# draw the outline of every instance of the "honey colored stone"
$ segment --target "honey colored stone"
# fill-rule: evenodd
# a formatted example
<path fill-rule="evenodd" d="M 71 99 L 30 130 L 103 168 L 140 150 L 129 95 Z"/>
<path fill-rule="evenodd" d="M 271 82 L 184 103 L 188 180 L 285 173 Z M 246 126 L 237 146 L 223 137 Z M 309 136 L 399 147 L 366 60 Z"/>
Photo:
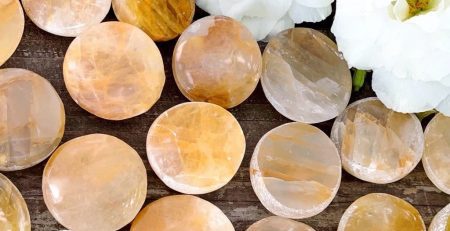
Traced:
<path fill-rule="evenodd" d="M 226 108 L 231 108 L 237 106 L 249 97 L 256 87 L 260 77 L 262 65 L 261 53 L 258 44 L 246 27 L 236 20 L 223 16 L 209 16 L 196 21 L 183 32 L 178 41 L 174 51 L 173 62 L 173 71 L 176 82 L 181 92 L 191 101 L 200 101 L 214 103 Z"/>
<path fill-rule="evenodd" d="M 79 231 L 105 231 L 118 230 L 133 220 L 141 208 L 145 200 L 147 191 L 147 177 L 145 167 L 137 152 L 127 144 L 119 139 L 112 136 L 101 134 L 93 134 L 73 139 L 59 147 L 51 157 L 44 169 L 42 187 L 45 204 L 56 220 L 68 229 Z"/>
<path fill-rule="evenodd" d="M 26 203 L 23 198 L 20 192 L 10 180 L 2 174 L 0 174 L 0 230 L 5 231 L 31 231 L 31 226 L 29 212 Z"/>
<path fill-rule="evenodd" d="M 24 29 L 24 16 L 22 8 L 19 0 L 0 0 L 0 62 L 0 66 L 6 62 L 11 56 L 14 52 L 18 46 L 22 37 Z"/>
<path fill-rule="evenodd" d="M 323 34 L 315 30 L 306 28 L 294 28 L 281 32 L 270 40 L 264 52 L 263 59 L 263 73 L 261 79 L 262 86 L 265 94 L 270 103 L 274 106 L 276 110 L 289 119 L 300 122 L 309 123 L 317 123 L 329 120 L 338 116 L 347 106 L 350 98 L 352 87 L 352 80 L 348 65 L 339 52 L 335 43 Z"/>
<path fill-rule="evenodd" d="M 415 168 L 422 156 L 424 145 L 424 138 L 421 124 L 417 117 L 413 114 L 404 114 L 396 112 L 387 108 L 376 98 L 368 98 L 353 103 L 336 119 L 331 133 L 331 137 L 340 152 L 343 167 L 347 172 L 360 179 L 366 181 L 379 184 L 385 184 L 394 182 L 403 178 Z"/>
<path fill-rule="evenodd" d="M 450 231 L 450 204 L 448 204 L 448 205 L 438 212 L 434 218 L 433 219 L 431 223 L 428 231 Z"/>
<path fill-rule="evenodd" d="M 100 23 L 105 18 L 111 7 L 111 0 L 32 0 L 22 0 L 25 11 L 29 18 L 40 28 L 50 33 L 61 36 L 71 37 L 75 37 L 81 34 L 82 32 L 90 27 Z"/>
<path fill-rule="evenodd" d="M 177 195 L 162 198 L 151 203 L 142 210 L 133 222 L 131 227 L 131 231 L 216 231 L 234 231 L 234 227 L 230 221 L 226 216 L 219 208 L 207 201 L 197 197 L 188 195 Z"/>
<path fill-rule="evenodd" d="M 251 225 L 247 230 L 248 231 L 315 231 L 314 229 L 307 225 L 303 223 L 292 220 L 285 218 L 274 216 L 270 217 L 268 217 L 257 222 Z"/>
<path fill-rule="evenodd" d="M 219 106 L 210 103 L 194 102 L 181 104 L 171 108 L 158 117 L 154 122 L 149 130 L 147 140 L 147 154 L 151 167 L 161 180 L 169 187 L 179 192 L 190 194 L 203 194 L 219 189 L 230 181 L 237 171 L 242 161 L 245 151 L 245 137 L 239 124 L 232 114 Z"/>
<path fill-rule="evenodd" d="M 257 196 L 266 209 L 278 216 L 297 219 L 311 217 L 323 211 L 331 202 L 337 193 L 341 179 L 341 162 L 335 146 L 326 134 L 316 127 L 298 122 L 294 122 L 280 126 L 270 131 L 261 138 L 254 151 L 250 164 L 250 177 L 253 188 Z"/>
<path fill-rule="evenodd" d="M 155 41 L 167 41 L 173 39 L 181 34 L 191 23 L 193 19 L 195 11 L 195 0 L 142 0 L 138 1 L 134 0 L 112 0 L 113 6 L 115 14 L 120 21 L 132 24 L 140 28 L 144 31 Z"/>
<path fill-rule="evenodd" d="M 390 231 L 425 231 L 425 225 L 419 212 L 412 205 L 405 201 L 389 194 L 373 193 L 362 197 L 353 202 L 343 215 L 338 226 L 338 231 L 379 231 L 383 230 Z"/>
<path fill-rule="evenodd" d="M 0 171 L 11 171 L 24 169 L 35 165 L 39 163 L 49 156 L 59 144 L 63 136 L 65 124 L 65 115 L 63 103 L 55 90 L 47 80 L 32 72 L 22 69 L 12 69 L 0 69 Z"/>
<path fill-rule="evenodd" d="M 150 109 L 160 97 L 165 80 L 164 66 L 160 52 L 155 44 L 143 31 L 129 24 L 118 22 L 107 22 L 95 26 L 86 31 L 72 42 L 65 56 L 63 72 L 66 86 L 70 94 L 77 104 L 89 112 L 101 118 L 112 120 L 121 120 L 130 118 L 144 113 Z"/>

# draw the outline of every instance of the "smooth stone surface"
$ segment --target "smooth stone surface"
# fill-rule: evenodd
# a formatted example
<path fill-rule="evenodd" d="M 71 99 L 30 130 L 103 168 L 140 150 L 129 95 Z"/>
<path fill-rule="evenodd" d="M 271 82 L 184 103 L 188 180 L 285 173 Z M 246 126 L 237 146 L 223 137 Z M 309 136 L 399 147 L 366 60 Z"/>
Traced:
<path fill-rule="evenodd" d="M 260 78 L 262 66 L 262 61 L 260 49 L 256 41 L 246 27 L 236 20 L 223 16 L 209 16 L 196 21 L 183 32 L 179 39 L 175 48 L 172 63 L 174 75 L 177 85 L 182 93 L 191 101 L 200 101 L 214 103 L 226 108 L 231 108 L 237 106 L 248 98 L 255 89 Z"/>
<path fill-rule="evenodd" d="M 65 115 L 64 106 L 57 92 L 48 81 L 37 74 L 27 70 L 21 69 L 7 68 L 9 69 L 0 69 L 0 171 L 11 171 L 24 169 L 36 165 L 45 159 L 54 151 L 61 141 L 64 132 L 65 122 Z"/>
<path fill-rule="evenodd" d="M 23 34 L 25 21 L 24 20 L 24 14 L 19 0 L 0 0 L 0 62 L 0 66 L 4 64 L 11 56 L 14 52 L 18 46 L 21 40 Z"/>
<path fill-rule="evenodd" d="M 432 181 L 435 186 L 445 193 L 450 194 L 450 118 L 445 116 L 442 114 L 437 114 L 429 123 L 425 131 L 425 147 L 422 162 L 428 178 Z"/>
<path fill-rule="evenodd" d="M 331 202 L 336 195 L 341 182 L 341 164 L 338 152 L 335 146 L 326 134 L 316 127 L 298 122 L 294 122 L 279 126 L 265 134 L 258 143 L 254 151 L 250 164 L 250 175 L 252 186 L 257 196 L 266 209 L 278 216 L 297 219 L 311 217 L 323 211 Z"/>
<path fill-rule="evenodd" d="M 164 197 L 149 204 L 142 210 L 133 222 L 131 227 L 131 231 L 215 231 L 234 231 L 233 225 L 223 212 L 217 207 L 211 203 L 198 197 L 186 195 L 177 195 Z"/>
<path fill-rule="evenodd" d="M 264 92 L 269 101 L 279 113 L 292 120 L 307 123 L 317 123 L 329 120 L 338 116 L 347 106 L 350 98 L 352 87 L 352 80 L 348 65 L 339 52 L 335 43 L 323 34 L 315 30 L 306 28 L 294 28 L 282 32 L 270 39 L 263 55 L 263 73 L 261 79 Z"/>
<path fill-rule="evenodd" d="M 7 177 L 0 173 L 0 230 L 5 231 L 31 231 L 30 215 L 26 203 L 18 189 L 15 186 Z"/>
<path fill-rule="evenodd" d="M 65 84 L 71 96 L 82 108 L 99 117 L 110 120 L 121 120 L 130 118 L 144 113 L 150 109 L 160 97 L 165 81 L 164 67 L 161 55 L 155 43 L 141 30 L 131 25 L 119 22 L 106 22 L 93 27 L 75 39 L 69 47 L 65 57 L 63 71 Z"/>
<path fill-rule="evenodd" d="M 443 208 L 443 209 L 439 211 L 433 219 L 431 223 L 428 231 L 450 231 L 450 204 L 449 204 Z"/>
<path fill-rule="evenodd" d="M 270 217 L 268 217 L 256 222 L 250 226 L 247 230 L 248 231 L 315 231 L 314 229 L 307 225 L 303 223 L 292 220 L 285 218 L 274 216 Z"/>
<path fill-rule="evenodd" d="M 219 106 L 210 103 L 194 102 L 181 104 L 167 110 L 156 119 L 149 130 L 147 138 L 147 154 L 151 167 L 161 180 L 169 187 L 176 191 L 188 194 L 202 194 L 214 191 L 222 187 L 230 181 L 237 171 L 242 161 L 245 151 L 245 136 L 238 122 L 232 114 Z"/>
<path fill-rule="evenodd" d="M 68 229 L 79 231 L 105 231 L 118 230 L 133 220 L 141 208 L 145 200 L 147 192 L 147 177 L 145 167 L 137 152 L 127 144 L 119 139 L 112 136 L 101 134 L 93 134 L 73 139 L 59 147 L 51 157 L 44 169 L 42 187 L 45 204 L 56 220 Z"/>
<path fill-rule="evenodd" d="M 398 113 L 385 107 L 377 98 L 367 98 L 353 103 L 335 120 L 331 134 L 331 137 L 340 152 L 343 167 L 347 172 L 360 179 L 369 182 L 380 184 L 385 184 L 394 182 L 403 178 L 414 169 L 421 159 L 424 147 L 424 139 L 422 127 L 418 118 L 413 114 L 406 114 Z"/>
<path fill-rule="evenodd" d="M 75 37 L 81 34 L 82 32 L 90 27 L 100 23 L 105 18 L 111 7 L 111 0 L 22 0 L 25 11 L 29 18 L 41 29 L 56 35 L 70 37 Z"/>
<path fill-rule="evenodd" d="M 378 193 L 372 193 L 362 197 L 353 202 L 343 215 L 338 226 L 338 231 L 378 231 L 382 230 L 391 231 L 425 231 L 425 225 L 419 212 L 409 203 L 399 198 L 388 194 Z"/>
<path fill-rule="evenodd" d="M 167 41 L 175 38 L 181 34 L 191 23 L 193 19 L 195 11 L 195 0 L 142 0 L 138 1 L 134 0 L 112 0 L 115 15 L 120 21 L 132 24 L 140 28 L 144 31 L 155 41 Z"/>

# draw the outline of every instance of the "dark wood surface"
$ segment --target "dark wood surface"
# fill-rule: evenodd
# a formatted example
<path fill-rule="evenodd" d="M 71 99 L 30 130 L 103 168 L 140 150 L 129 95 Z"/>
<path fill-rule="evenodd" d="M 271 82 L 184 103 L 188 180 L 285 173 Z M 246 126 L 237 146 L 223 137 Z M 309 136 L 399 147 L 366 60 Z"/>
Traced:
<path fill-rule="evenodd" d="M 152 171 L 147 160 L 145 148 L 146 135 L 150 126 L 156 117 L 172 106 L 188 101 L 179 91 L 174 82 L 171 67 L 171 57 L 175 41 L 158 44 L 164 58 L 167 78 L 162 97 L 151 110 L 140 116 L 128 120 L 117 122 L 109 121 L 98 118 L 81 109 L 70 97 L 64 85 L 62 73 L 62 65 L 65 53 L 70 43 L 74 39 L 55 36 L 40 30 L 27 17 L 24 35 L 19 47 L 13 56 L 2 68 L 14 67 L 27 69 L 36 72 L 49 80 L 59 93 L 64 103 L 66 111 L 66 128 L 64 137 L 62 142 L 84 135 L 94 133 L 103 133 L 113 135 L 125 141 L 138 151 L 144 162 L 148 172 L 148 188 L 147 199 L 144 206 L 151 202 L 164 196 L 172 195 L 177 193 L 165 186 Z M 220 207 L 233 223 L 237 231 L 243 231 L 253 222 L 271 215 L 261 204 L 254 193 L 250 183 L 248 169 L 251 156 L 256 143 L 265 133 L 273 128 L 290 121 L 275 111 L 264 96 L 261 86 L 259 86 L 249 99 L 239 106 L 231 110 L 232 114 L 238 119 L 245 133 L 247 144 L 247 148 L 243 162 L 238 172 L 231 182 L 215 192 L 199 196 Z M 380 192 L 392 194 L 406 200 L 412 204 L 420 211 L 427 226 L 438 211 L 450 202 L 450 196 L 439 191 L 430 181 L 425 174 L 421 162 L 413 172 L 403 179 L 395 183 L 384 185 L 377 185 L 361 181 L 344 172 L 341 185 L 338 194 L 330 206 L 323 212 L 316 216 L 302 221 L 310 225 L 318 231 L 327 231 L 336 230 L 341 216 L 346 208 L 356 199 L 368 193 Z M 62 230 L 64 229 L 51 215 L 44 204 L 41 187 L 43 169 L 46 161 L 26 170 L 5 173 L 16 185 L 22 193 L 29 207 L 32 224 L 32 230 L 43 231 Z M 317 24 L 298 25 L 318 29 L 331 36 L 329 31 L 332 20 L 332 16 L 325 21 Z M 352 101 L 374 95 L 368 83 L 360 92 L 352 94 Z M 331 132 L 332 120 L 315 125 L 328 134 Z M 207 14 L 199 10 L 196 15 L 196 19 Z M 111 11 L 106 21 L 116 20 Z M 128 225 L 121 230 L 130 230 Z M 265 45 L 261 43 L 262 50 Z"/>

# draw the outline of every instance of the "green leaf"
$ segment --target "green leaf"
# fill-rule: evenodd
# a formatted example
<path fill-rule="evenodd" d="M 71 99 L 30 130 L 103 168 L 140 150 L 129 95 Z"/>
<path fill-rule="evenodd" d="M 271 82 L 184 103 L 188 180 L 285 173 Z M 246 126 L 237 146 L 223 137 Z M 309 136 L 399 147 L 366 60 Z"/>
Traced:
<path fill-rule="evenodd" d="M 367 74 L 367 72 L 363 70 L 356 69 L 353 76 L 353 90 L 356 92 L 360 90 L 364 84 L 365 83 L 365 79 Z"/>

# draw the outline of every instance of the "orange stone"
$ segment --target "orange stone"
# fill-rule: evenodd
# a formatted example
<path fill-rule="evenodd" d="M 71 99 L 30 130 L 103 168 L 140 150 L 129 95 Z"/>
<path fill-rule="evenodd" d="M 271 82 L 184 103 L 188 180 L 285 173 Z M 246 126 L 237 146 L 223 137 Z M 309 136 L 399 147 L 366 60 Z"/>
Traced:
<path fill-rule="evenodd" d="M 23 34 L 25 21 L 24 18 L 24 14 L 19 0 L 0 0 L 0 66 L 4 64 L 11 56 L 14 52 L 18 46 L 21 40 Z"/>
<path fill-rule="evenodd" d="M 290 219 L 274 216 L 270 217 L 268 217 L 252 224 L 246 231 L 315 231 L 314 229 L 307 225 L 303 223 L 295 221 Z"/>

